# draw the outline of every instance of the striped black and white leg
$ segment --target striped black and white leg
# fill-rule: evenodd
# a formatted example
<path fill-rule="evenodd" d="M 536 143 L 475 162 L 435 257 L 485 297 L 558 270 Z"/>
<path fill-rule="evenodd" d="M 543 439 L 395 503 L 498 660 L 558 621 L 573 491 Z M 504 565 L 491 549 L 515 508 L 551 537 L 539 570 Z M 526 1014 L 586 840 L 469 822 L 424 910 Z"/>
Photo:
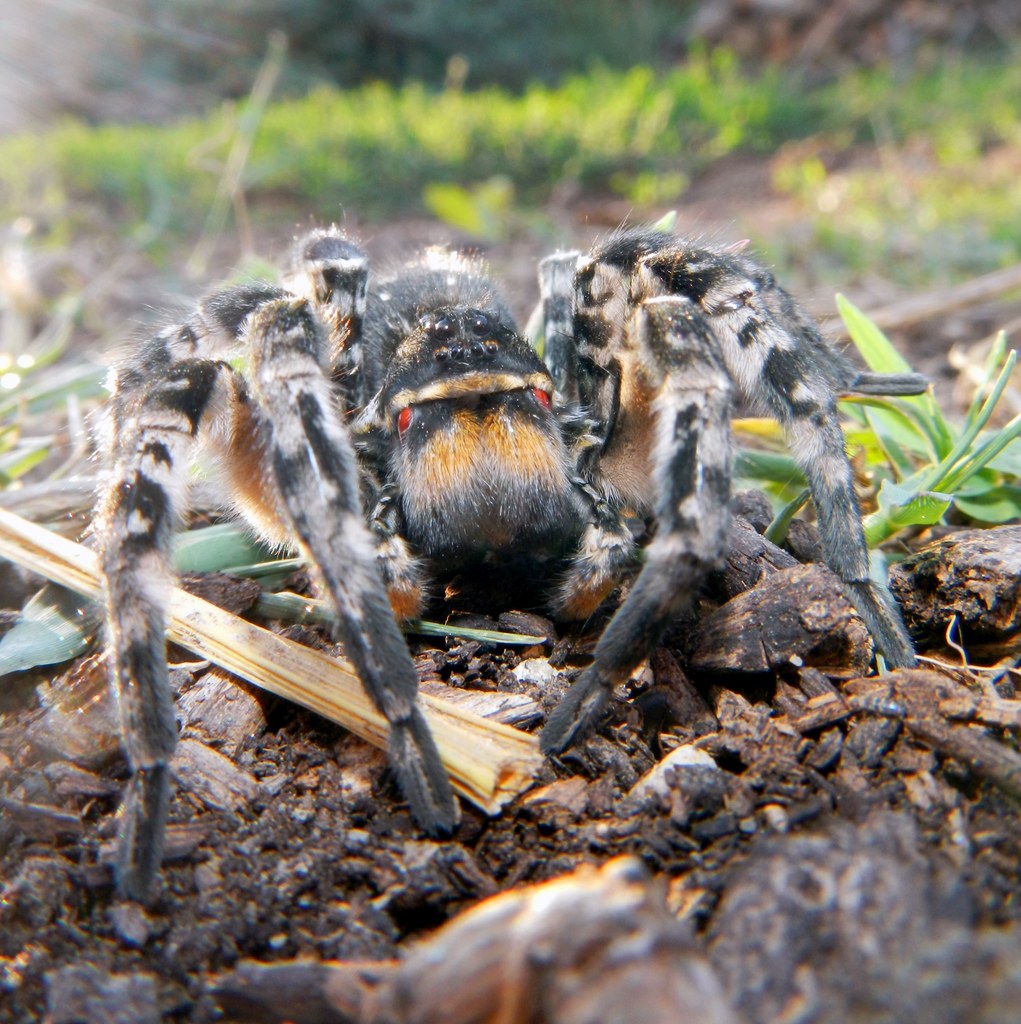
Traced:
<path fill-rule="evenodd" d="M 544 335 L 543 357 L 552 377 L 561 404 L 573 404 L 579 401 L 577 361 L 577 345 L 574 332 L 574 301 L 575 275 L 580 254 L 576 251 L 555 253 L 539 263 L 539 283 Z"/>
<path fill-rule="evenodd" d="M 584 620 L 590 617 L 630 571 L 634 569 L 637 559 L 636 546 L 631 532 L 619 512 L 587 483 L 579 478 L 574 484 L 591 504 L 589 520 L 582 533 L 580 540 L 563 576 L 558 582 L 551 604 L 558 617 L 567 620 Z"/>
<path fill-rule="evenodd" d="M 334 383 L 344 396 L 345 412 L 351 412 L 365 404 L 370 396 L 362 393 L 364 378 L 362 363 L 362 327 L 366 309 L 369 266 L 367 257 L 362 250 L 335 226 L 311 232 L 298 243 L 295 259 L 303 279 L 301 291 L 309 297 L 329 329 L 329 364 L 335 375 Z"/>
<path fill-rule="evenodd" d="M 901 616 L 885 585 L 870 576 L 868 551 L 836 403 L 837 391 L 846 377 L 848 388 L 868 393 L 917 393 L 925 388 L 924 378 L 914 374 L 889 375 L 857 374 L 844 366 L 843 359 L 826 347 L 817 332 L 782 290 L 775 288 L 763 295 L 747 292 L 747 297 L 713 319 L 729 363 L 746 393 L 764 404 L 787 432 L 796 461 L 805 474 L 816 509 L 825 560 L 841 580 L 883 655 L 891 666 L 913 666 L 917 658 Z"/>
<path fill-rule="evenodd" d="M 703 577 L 721 564 L 727 535 L 731 455 L 730 425 L 730 381 L 714 336 L 696 304 L 680 297 L 651 298 L 635 309 L 628 327 L 647 367 L 661 375 L 654 404 L 656 436 L 653 453 L 657 533 L 646 551 L 645 563 L 629 595 L 600 638 L 592 662 L 551 715 L 540 739 L 544 753 L 563 751 L 592 726 L 613 691 L 654 648 L 672 619 L 690 604 Z"/>
<path fill-rule="evenodd" d="M 418 823 L 431 834 L 449 834 L 456 823 L 456 804 L 437 749 L 419 705 L 417 675 L 379 575 L 373 541 L 362 517 L 357 463 L 352 445 L 334 407 L 328 374 L 328 356 L 319 323 L 306 301 L 283 300 L 264 305 L 250 320 L 248 330 L 253 396 L 261 411 L 276 486 L 295 535 L 313 562 L 338 613 L 338 633 L 366 691 L 390 724 L 389 760 Z"/>
<path fill-rule="evenodd" d="M 104 581 L 112 669 L 124 748 L 131 771 L 121 812 L 119 850 L 115 871 L 119 896 L 144 901 L 150 898 L 161 861 L 170 791 L 169 763 L 178 737 L 165 653 L 166 600 L 170 544 L 175 523 L 183 507 L 186 478 L 197 436 L 236 398 L 236 378 L 227 364 L 191 358 L 167 369 L 130 401 L 122 399 L 115 422 L 111 482 L 101 502 L 98 529 L 100 563 Z"/>

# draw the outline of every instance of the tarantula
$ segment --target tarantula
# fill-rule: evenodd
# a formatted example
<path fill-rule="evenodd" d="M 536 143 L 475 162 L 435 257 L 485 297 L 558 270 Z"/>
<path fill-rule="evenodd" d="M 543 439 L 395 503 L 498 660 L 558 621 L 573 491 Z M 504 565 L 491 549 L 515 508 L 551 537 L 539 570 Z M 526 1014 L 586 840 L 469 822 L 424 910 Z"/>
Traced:
<path fill-rule="evenodd" d="M 840 577 L 889 663 L 910 666 L 915 657 L 900 616 L 885 589 L 869 577 L 868 558 L 836 407 L 837 393 L 908 394 L 925 390 L 920 376 L 861 373 L 833 349 L 766 269 L 737 250 L 690 242 L 653 228 L 618 230 L 586 255 L 559 252 L 539 265 L 546 362 L 522 336 L 479 260 L 434 250 L 368 285 L 368 262 L 359 248 L 336 229 L 318 230 L 298 242 L 295 276 L 287 288 L 248 284 L 215 293 L 184 323 L 161 332 L 119 371 L 112 415 L 112 470 L 98 520 L 114 678 L 131 777 L 124 802 L 117 882 L 121 896 L 146 899 L 160 864 L 176 726 L 167 674 L 161 589 L 174 522 L 184 509 L 187 469 L 200 441 L 217 458 L 232 505 L 271 543 L 303 550 L 337 612 L 337 632 L 370 696 L 390 723 L 390 761 L 417 822 L 431 835 L 449 834 L 457 822 L 452 792 L 418 704 L 416 674 L 398 623 L 418 616 L 432 577 L 489 557 L 534 550 L 561 561 L 548 593 L 549 606 L 562 619 L 586 619 L 638 562 L 628 517 L 651 518 L 655 528 L 636 581 L 599 641 L 593 660 L 551 716 L 541 737 L 544 752 L 560 752 L 590 728 L 611 692 L 652 649 L 671 620 L 689 605 L 703 576 L 720 564 L 728 531 L 731 391 L 736 390 L 783 423 L 812 490 L 827 562 Z"/>

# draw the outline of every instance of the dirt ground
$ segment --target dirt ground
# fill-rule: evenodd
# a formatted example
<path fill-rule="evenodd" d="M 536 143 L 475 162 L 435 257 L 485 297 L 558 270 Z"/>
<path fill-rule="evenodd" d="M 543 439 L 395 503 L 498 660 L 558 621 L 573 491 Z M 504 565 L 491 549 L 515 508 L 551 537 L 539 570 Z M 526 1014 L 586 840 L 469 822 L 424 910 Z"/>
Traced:
<path fill-rule="evenodd" d="M 921 1005 L 931 1021 L 1015 1020 L 1018 994 L 1021 761 L 1009 730 L 1021 723 L 1012 670 L 993 674 L 956 669 L 943 651 L 932 651 L 944 666 L 864 678 L 870 650 L 859 620 L 826 586 L 827 571 L 756 546 L 754 527 L 740 521 L 732 565 L 711 584 L 696 621 L 681 625 L 617 701 L 597 735 L 543 768 L 534 786 L 494 818 L 465 805 L 457 833 L 449 842 L 423 839 L 396 793 L 382 754 L 336 727 L 189 660 L 179 665 L 182 738 L 177 757 L 168 855 L 158 900 L 148 909 L 112 901 L 110 871 L 118 796 L 124 777 L 98 659 L 89 658 L 55 681 L 41 709 L 34 698 L 39 678 L 8 681 L 0 740 L 3 798 L 0 960 L 3 1020 L 213 1021 L 232 1007 L 240 1020 L 371 1020 L 392 1018 L 253 1011 L 252 995 L 238 1004 L 231 972 L 245 962 L 385 961 L 402 955 L 479 901 L 626 854 L 637 859 L 653 881 L 656 901 L 686 932 L 685 958 L 705 961 L 718 980 L 717 1009 L 734 1020 L 902 1021 Z M 470 641 L 412 642 L 423 684 L 522 694 L 517 721 L 536 725 L 587 658 L 597 631 L 560 633 L 541 617 L 516 618 L 549 639 L 523 651 Z M 973 616 L 966 635 L 1004 667 L 1017 658 L 1020 528 L 1005 528 L 995 546 L 1002 554 L 996 624 L 987 609 Z M 751 594 L 790 610 L 793 624 L 767 607 L 758 618 L 729 613 Z M 988 599 L 996 571 L 972 558 L 972 591 Z M 72 722 L 90 704 L 89 743 L 77 743 Z M 747 581 L 750 564 L 764 579 L 727 604 L 722 598 Z M 469 1012 L 448 1019 L 422 1010 L 399 1020 L 496 1019 Z M 531 1012 L 507 1020 L 570 1020 Z M 303 626 L 289 634 L 322 645 Z M 719 650 L 741 662 L 719 669 Z M 654 771 L 669 754 L 675 767 Z"/>
<path fill-rule="evenodd" d="M 440 928 L 480 902 L 626 855 L 638 861 L 665 931 L 635 931 L 645 942 L 633 968 L 640 980 L 664 947 L 670 963 L 697 964 L 710 988 L 701 1015 L 733 1022 L 1016 1022 L 1021 1001 L 1021 772 L 1018 752 L 1019 528 L 1003 528 L 989 551 L 947 555 L 940 580 L 961 569 L 960 592 L 932 585 L 928 611 L 911 621 L 927 660 L 916 673 L 869 676 L 870 646 L 859 619 L 814 560 L 817 542 L 810 522 L 793 531 L 785 553 L 765 543 L 761 501 L 743 497 L 728 570 L 709 582 L 694 619 L 683 621 L 616 700 L 596 736 L 543 767 L 535 785 L 493 818 L 464 803 L 460 827 L 450 841 L 429 841 L 415 828 L 379 751 L 314 715 L 248 688 L 178 649 L 181 733 L 167 858 L 159 897 L 149 909 L 114 902 L 110 878 L 119 794 L 125 777 L 95 655 L 71 666 L 54 682 L 41 672 L 4 679 L 0 699 L 0 1021 L 92 1021 L 337 1020 L 607 1021 L 619 1019 L 609 1009 L 556 1011 L 528 990 L 564 980 L 596 992 L 612 973 L 589 951 L 566 963 L 573 916 L 556 919 L 516 970 L 505 969 L 500 1004 L 436 1009 L 430 993 L 413 987 L 400 1009 L 349 1009 L 313 965 L 353 961 L 382 965 L 427 949 Z M 534 731 L 584 664 L 612 606 L 583 630 L 567 630 L 542 618 L 541 591 L 508 604 L 463 582 L 432 618 L 470 614 L 490 625 L 526 622 L 547 639 L 525 649 L 451 639 L 410 639 L 423 684 L 520 695 L 515 725 Z M 681 217 L 699 230 L 745 237 L 745 225 L 779 223 L 785 212 L 768 187 L 768 168 L 735 164 L 689 195 Z M 916 360 L 950 387 L 949 338 L 977 339 L 1011 310 L 986 306 L 915 332 Z M 282 1011 L 258 984 L 240 999 L 239 964 L 291 964 L 314 1010 L 295 1002 Z M 537 241 L 529 239 L 490 252 L 520 312 L 528 311 Z M 607 203 L 578 201 L 552 217 L 577 244 L 629 214 Z M 436 240 L 436 225 L 411 220 L 370 234 L 383 255 L 414 241 Z M 967 668 L 942 635 L 956 614 L 974 661 L 993 670 Z M 137 288 L 105 300 L 121 313 L 139 298 Z M 323 647 L 322 634 L 287 626 L 288 635 Z M 154 306 L 167 306 L 163 282 L 146 282 Z M 91 732 L 77 744 L 67 737 L 87 712 Z M 939 530 L 911 544 L 942 541 Z"/>

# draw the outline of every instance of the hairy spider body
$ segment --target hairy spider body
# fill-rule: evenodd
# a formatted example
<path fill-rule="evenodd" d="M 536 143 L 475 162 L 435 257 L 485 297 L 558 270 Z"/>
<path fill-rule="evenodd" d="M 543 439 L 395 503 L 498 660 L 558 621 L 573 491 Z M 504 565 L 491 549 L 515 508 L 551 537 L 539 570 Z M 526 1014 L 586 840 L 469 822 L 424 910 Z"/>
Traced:
<path fill-rule="evenodd" d="M 396 497 L 402 518 L 401 535 L 427 560 L 446 567 L 495 553 L 544 549 L 569 543 L 583 509 L 573 484 L 573 463 L 558 420 L 551 408 L 553 385 L 549 373 L 532 346 L 518 333 L 511 314 L 476 264 L 455 255 L 433 253 L 426 264 L 409 266 L 369 291 L 363 352 L 365 408 L 353 428 L 367 451 L 374 450 L 378 476 Z"/>
<path fill-rule="evenodd" d="M 457 819 L 452 793 L 416 698 L 416 675 L 397 623 L 420 614 L 431 578 L 467 563 L 525 553 L 559 560 L 563 570 L 549 582 L 548 604 L 561 619 L 589 617 L 637 562 L 628 516 L 653 519 L 654 531 L 639 575 L 598 643 L 594 660 L 551 716 L 541 739 L 547 753 L 561 750 L 589 728 L 611 692 L 651 650 L 673 617 L 689 605 L 703 575 L 720 564 L 726 543 L 731 472 L 729 417 L 734 389 L 762 405 L 786 427 L 815 499 L 826 558 L 845 584 L 889 662 L 910 665 L 914 656 L 900 617 L 884 588 L 869 579 L 867 553 L 835 405 L 838 392 L 915 393 L 926 386 L 917 375 L 863 375 L 825 344 L 815 327 L 763 267 L 734 250 L 696 245 L 652 229 L 618 231 L 587 255 L 559 253 L 540 264 L 545 362 L 521 335 L 479 261 L 433 251 L 371 284 L 362 250 L 333 228 L 302 239 L 290 287 L 246 286 L 214 294 L 183 324 L 163 331 L 120 370 L 112 418 L 112 471 L 98 521 L 115 683 L 132 778 L 126 796 L 117 880 L 122 896 L 146 898 L 158 869 L 169 796 L 168 764 L 177 737 L 164 653 L 163 578 L 174 520 L 185 509 L 186 469 L 201 442 L 222 465 L 230 501 L 264 538 L 304 552 L 337 612 L 337 631 L 368 692 L 391 725 L 390 759 L 417 822 L 431 834 L 449 834 Z"/>

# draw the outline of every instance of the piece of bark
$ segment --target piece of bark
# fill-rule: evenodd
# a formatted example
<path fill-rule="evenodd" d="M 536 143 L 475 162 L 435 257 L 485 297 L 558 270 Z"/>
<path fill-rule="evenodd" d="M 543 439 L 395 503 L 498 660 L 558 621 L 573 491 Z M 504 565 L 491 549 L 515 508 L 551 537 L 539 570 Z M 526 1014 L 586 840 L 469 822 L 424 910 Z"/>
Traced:
<path fill-rule="evenodd" d="M 20 919 L 37 931 L 41 931 L 47 926 L 67 913 L 67 908 L 75 903 L 75 883 L 72 879 L 70 865 L 63 857 L 42 855 L 38 856 L 28 855 L 21 864 L 15 876 L 4 883 L 2 905 L 5 918 L 10 921 Z"/>
<path fill-rule="evenodd" d="M 473 1024 L 483 1021 L 518 1024 L 604 1024 L 608 1021 L 638 1020 L 646 1024 L 738 1024 L 706 960 L 697 952 L 687 930 L 677 923 L 638 862 L 630 858 L 613 861 L 598 869 L 587 867 L 543 885 L 516 889 L 489 900 L 459 916 L 412 950 L 400 965 L 355 963 L 323 964 L 300 961 L 276 965 L 244 965 L 219 983 L 216 997 L 229 1018 L 262 1023 L 284 1019 L 300 1024 Z"/>
<path fill-rule="evenodd" d="M 731 495 L 730 509 L 735 522 L 740 518 L 745 520 L 755 531 L 761 534 L 767 530 L 775 515 L 770 498 L 765 492 L 754 488 L 736 491 Z"/>
<path fill-rule="evenodd" d="M 170 765 L 174 778 L 181 787 L 189 791 L 212 810 L 235 811 L 253 801 L 259 792 L 259 783 L 253 776 L 241 770 L 227 757 L 195 739 L 184 739 L 178 743 Z"/>
<path fill-rule="evenodd" d="M 765 581 L 703 618 L 697 628 L 697 639 L 689 660 L 693 670 L 705 672 L 767 672 L 792 663 L 824 667 L 831 672 L 864 672 L 871 659 L 871 641 L 862 622 L 832 571 L 821 565 L 797 566 L 778 570 Z"/>
<path fill-rule="evenodd" d="M 121 787 L 117 782 L 83 769 L 67 761 L 55 761 L 44 766 L 43 774 L 52 787 L 55 795 L 62 797 L 109 798 L 119 793 Z"/>
<path fill-rule="evenodd" d="M 203 674 L 192 687 L 183 692 L 178 701 L 178 713 L 187 727 L 200 730 L 204 738 L 215 743 L 231 757 L 235 757 L 251 738 L 261 736 L 266 728 L 266 717 L 256 689 L 215 669 Z"/>
<path fill-rule="evenodd" d="M 559 780 L 530 792 L 522 798 L 521 807 L 537 818 L 551 818 L 563 813 L 571 822 L 580 819 L 587 811 L 589 782 L 577 776 Z"/>
<path fill-rule="evenodd" d="M 1003 526 L 987 530 L 964 530 L 943 538 L 890 568 L 890 587 L 901 606 L 910 631 L 918 638 L 942 637 L 955 616 L 960 629 L 960 639 L 965 647 L 991 653 L 1003 653 L 1021 646 L 1021 526 Z"/>
<path fill-rule="evenodd" d="M 85 658 L 52 682 L 38 686 L 38 697 L 44 708 L 42 715 L 27 727 L 26 736 L 28 743 L 40 753 L 66 760 L 88 770 L 103 767 L 118 755 L 120 742 L 119 726 L 115 698 L 109 682 L 109 670 L 106 654 Z"/>
<path fill-rule="evenodd" d="M 518 634 L 543 637 L 548 643 L 555 643 L 558 638 L 558 634 L 553 622 L 549 619 L 531 612 L 517 611 L 508 611 L 500 614 L 497 623 L 500 630 Z"/>
<path fill-rule="evenodd" d="M 725 565 L 722 571 L 713 577 L 713 584 L 726 599 L 732 598 L 752 588 L 779 570 L 796 566 L 798 561 L 788 553 L 759 534 L 750 522 L 739 516 L 734 517 L 728 536 Z"/>
<path fill-rule="evenodd" d="M 655 682 L 655 692 L 661 689 L 665 693 L 668 716 L 673 722 L 694 736 L 704 735 L 718 728 L 719 724 L 703 694 L 696 688 L 681 667 L 676 657 L 666 647 L 659 647 L 650 659 Z"/>
<path fill-rule="evenodd" d="M 46 975 L 46 1000 L 49 1024 L 77 1024 L 102 1021 L 106 1024 L 159 1024 L 162 1018 L 155 975 L 145 973 L 111 974 L 92 964 L 83 963 L 63 967 Z"/>
<path fill-rule="evenodd" d="M 799 518 L 795 518 L 790 522 L 785 541 L 785 547 L 797 561 L 804 564 L 824 561 L 824 557 L 820 533 L 817 526 Z"/>
<path fill-rule="evenodd" d="M 184 590 L 236 615 L 240 615 L 251 609 L 257 601 L 262 592 L 262 586 L 258 581 L 221 572 L 211 572 L 199 574 L 185 574 L 178 577 L 178 585 Z"/>
<path fill-rule="evenodd" d="M 959 760 L 978 776 L 986 778 L 1014 797 L 1021 799 L 1021 754 L 983 730 L 947 721 L 941 709 L 944 701 L 959 712 L 966 704 L 969 691 L 940 673 L 921 669 L 901 669 L 882 677 L 851 680 L 844 685 L 845 697 L 852 710 L 866 712 L 901 722 L 911 735 L 939 753 Z"/>
<path fill-rule="evenodd" d="M 0 795 L 0 807 L 5 815 L 18 829 L 24 835 L 34 839 L 51 840 L 63 835 L 80 835 L 84 830 L 80 814 L 70 813 L 58 807 L 24 801 Z"/>
<path fill-rule="evenodd" d="M 708 930 L 710 957 L 732 1000 L 750 1021 L 802 1020 L 822 1024 L 875 1024 L 914 1020 L 1000 1024 L 1015 1020 L 1021 1000 L 1021 928 L 976 928 L 966 895 L 925 858 L 925 842 L 907 815 L 883 812 L 856 824 L 832 819 L 819 832 L 776 837 L 758 843 L 731 878 Z"/>

